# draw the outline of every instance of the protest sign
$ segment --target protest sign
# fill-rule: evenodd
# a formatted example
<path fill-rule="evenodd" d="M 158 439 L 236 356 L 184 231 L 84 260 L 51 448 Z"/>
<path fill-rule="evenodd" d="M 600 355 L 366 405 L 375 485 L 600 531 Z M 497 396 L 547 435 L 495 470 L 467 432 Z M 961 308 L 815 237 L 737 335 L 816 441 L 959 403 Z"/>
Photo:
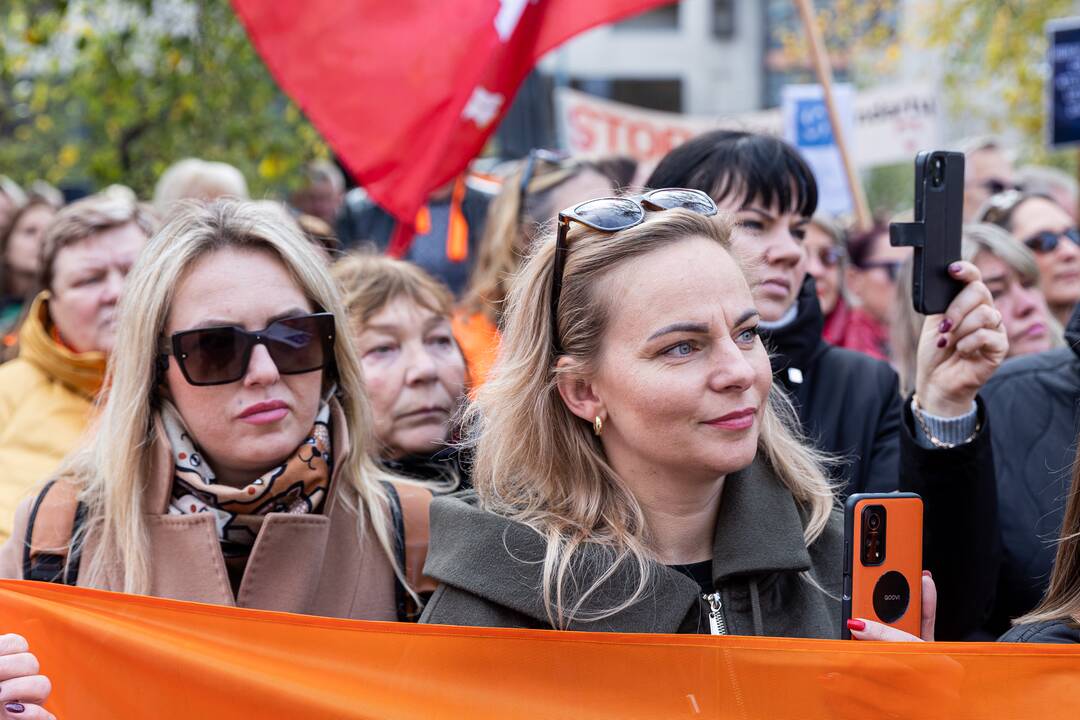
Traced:
<path fill-rule="evenodd" d="M 781 112 L 772 110 L 712 117 L 687 115 L 649 110 L 597 97 L 568 88 L 559 88 L 556 92 L 556 122 L 564 147 L 573 154 L 594 155 L 619 154 L 631 156 L 644 163 L 655 163 L 673 147 L 689 138 L 713 129 L 732 128 L 782 135 Z M 940 110 L 934 87 L 916 84 L 889 86 L 860 91 L 854 97 L 854 123 L 851 143 L 857 167 L 864 168 L 911 161 L 918 150 L 935 147 L 940 139 Z"/>
<path fill-rule="evenodd" d="M 812 170 L 818 186 L 819 209 L 833 216 L 845 215 L 852 212 L 854 206 L 842 159 L 836 143 L 821 85 L 787 85 L 782 89 L 781 108 L 785 140 L 796 147 Z M 851 85 L 840 84 L 833 86 L 833 95 L 844 134 L 848 137 L 853 136 L 854 110 L 854 90 Z"/>

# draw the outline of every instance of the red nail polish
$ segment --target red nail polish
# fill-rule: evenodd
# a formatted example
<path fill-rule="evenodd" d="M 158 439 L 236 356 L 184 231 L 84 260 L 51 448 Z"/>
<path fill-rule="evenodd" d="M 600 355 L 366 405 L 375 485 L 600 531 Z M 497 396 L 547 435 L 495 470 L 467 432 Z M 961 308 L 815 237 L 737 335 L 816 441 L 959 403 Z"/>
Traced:
<path fill-rule="evenodd" d="M 946 347 L 947 343 L 947 338 L 943 337 L 940 337 L 937 342 L 937 346 L 938 348 L 942 348 Z"/>
<path fill-rule="evenodd" d="M 952 321 L 948 318 L 944 318 L 939 325 L 939 332 L 944 333 L 948 332 L 953 326 Z"/>
<path fill-rule="evenodd" d="M 852 618 L 847 621 L 847 626 L 849 630 L 854 631 L 861 631 L 865 630 L 865 622 L 861 620 Z"/>
<path fill-rule="evenodd" d="M 922 572 L 922 576 L 932 578 L 932 573 L 928 570 L 923 570 Z"/>
<path fill-rule="evenodd" d="M 5 704 L 4 708 L 6 712 L 14 714 L 20 714 L 25 711 L 25 707 L 23 704 L 15 702 Z"/>

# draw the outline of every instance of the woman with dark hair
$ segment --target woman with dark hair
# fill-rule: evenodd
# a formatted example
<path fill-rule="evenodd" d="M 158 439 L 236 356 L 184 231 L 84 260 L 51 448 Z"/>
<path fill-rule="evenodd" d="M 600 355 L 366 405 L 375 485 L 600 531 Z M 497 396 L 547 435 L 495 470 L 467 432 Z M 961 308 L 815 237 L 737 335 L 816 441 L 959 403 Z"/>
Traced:
<path fill-rule="evenodd" d="M 964 604 L 980 596 L 979 588 L 954 583 L 953 577 L 969 577 L 956 566 L 973 560 L 936 543 L 936 492 L 967 493 L 979 504 L 995 483 L 985 415 L 976 404 L 976 394 L 1004 357 L 1004 350 L 980 373 L 966 373 L 952 363 L 918 378 L 915 396 L 902 404 L 896 374 L 887 364 L 860 353 L 831 346 L 821 338 L 824 321 L 812 278 L 807 277 L 803 240 L 819 199 L 813 174 L 794 148 L 774 137 L 724 129 L 699 136 L 673 150 L 659 164 L 646 183 L 651 188 L 688 187 L 705 191 L 733 218 L 732 249 L 754 273 L 753 292 L 776 381 L 794 401 L 803 431 L 818 449 L 840 458 L 833 468 L 844 494 L 895 490 L 916 484 L 925 496 L 928 529 L 925 563 L 940 581 L 939 636 L 946 639 L 965 635 L 976 612 Z M 924 323 L 919 352 L 938 353 L 967 349 L 957 345 L 957 320 L 935 315 Z"/>

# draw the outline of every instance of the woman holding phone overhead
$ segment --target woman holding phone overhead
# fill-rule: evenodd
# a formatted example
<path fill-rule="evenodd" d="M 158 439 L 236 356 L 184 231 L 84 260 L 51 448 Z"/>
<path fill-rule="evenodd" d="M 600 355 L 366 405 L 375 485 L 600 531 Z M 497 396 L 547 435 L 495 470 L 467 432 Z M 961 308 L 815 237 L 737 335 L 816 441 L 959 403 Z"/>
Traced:
<path fill-rule="evenodd" d="M 369 449 L 369 412 L 357 359 L 338 292 L 315 248 L 294 228 L 250 203 L 224 202 L 183 208 L 151 241 L 130 274 L 121 306 L 108 393 L 97 432 L 87 448 L 69 459 L 57 478 L 18 508 L 13 538 L 0 551 L 0 577 L 36 579 L 169 598 L 325 616 L 379 620 L 403 619 L 410 590 L 404 571 L 402 517 L 418 502 L 426 522 L 427 489 L 400 481 L 377 465 Z M 0 699 L 37 702 L 41 697 L 8 695 L 9 678 L 0 677 Z"/>
<path fill-rule="evenodd" d="M 505 316 L 503 349 L 491 375 L 466 414 L 475 450 L 474 493 L 436 499 L 432 505 L 432 542 L 426 572 L 441 583 L 421 616 L 428 623 L 638 632 L 739 634 L 839 638 L 843 524 L 824 470 L 825 457 L 801 440 L 789 403 L 774 384 L 768 354 L 760 336 L 761 314 L 731 241 L 731 231 L 707 193 L 663 188 L 636 198 L 605 198 L 582 203 L 560 213 L 557 237 L 537 245 L 512 284 Z M 949 342 L 963 342 L 980 325 L 982 288 L 974 268 L 964 264 L 960 273 L 970 285 L 952 311 L 964 329 Z M 924 356 L 923 372 L 930 374 L 957 358 L 949 352 Z M 993 332 L 983 339 L 991 349 L 1004 340 Z M 969 365 L 995 364 L 984 356 Z"/>

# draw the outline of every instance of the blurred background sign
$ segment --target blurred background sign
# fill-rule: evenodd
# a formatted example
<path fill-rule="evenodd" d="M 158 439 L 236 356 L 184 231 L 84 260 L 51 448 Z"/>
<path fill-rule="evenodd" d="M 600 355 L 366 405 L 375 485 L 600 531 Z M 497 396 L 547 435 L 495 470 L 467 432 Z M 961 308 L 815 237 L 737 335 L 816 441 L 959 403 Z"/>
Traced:
<path fill-rule="evenodd" d="M 821 86 L 814 84 L 784 86 L 781 96 L 784 138 L 797 147 L 811 168 L 818 183 L 819 210 L 835 215 L 850 214 L 854 207 L 842 160 L 835 141 Z M 845 135 L 854 138 L 855 109 L 854 104 L 854 88 L 848 84 L 838 84 L 833 87 L 834 97 Z M 853 149 L 854 157 L 858 159 L 857 140 Z"/>
<path fill-rule="evenodd" d="M 703 132 L 720 128 L 735 128 L 778 135 L 782 133 L 781 115 L 778 109 L 718 116 L 692 115 L 659 111 L 602 98 L 562 86 L 555 89 L 555 122 L 561 145 L 573 154 L 594 155 L 617 154 L 630 156 L 644 163 L 656 162 L 674 146 Z M 913 84 L 883 86 L 860 91 L 854 95 L 853 144 L 856 164 L 863 169 L 896 163 L 909 163 L 918 150 L 929 148 L 940 142 L 942 116 L 934 86 Z"/>
<path fill-rule="evenodd" d="M 1047 125 L 1049 143 L 1053 148 L 1080 144 L 1080 18 L 1068 18 L 1047 23 L 1047 32 L 1049 43 L 1049 60 L 1050 76 L 1048 84 L 1048 111 L 1050 116 Z"/>

